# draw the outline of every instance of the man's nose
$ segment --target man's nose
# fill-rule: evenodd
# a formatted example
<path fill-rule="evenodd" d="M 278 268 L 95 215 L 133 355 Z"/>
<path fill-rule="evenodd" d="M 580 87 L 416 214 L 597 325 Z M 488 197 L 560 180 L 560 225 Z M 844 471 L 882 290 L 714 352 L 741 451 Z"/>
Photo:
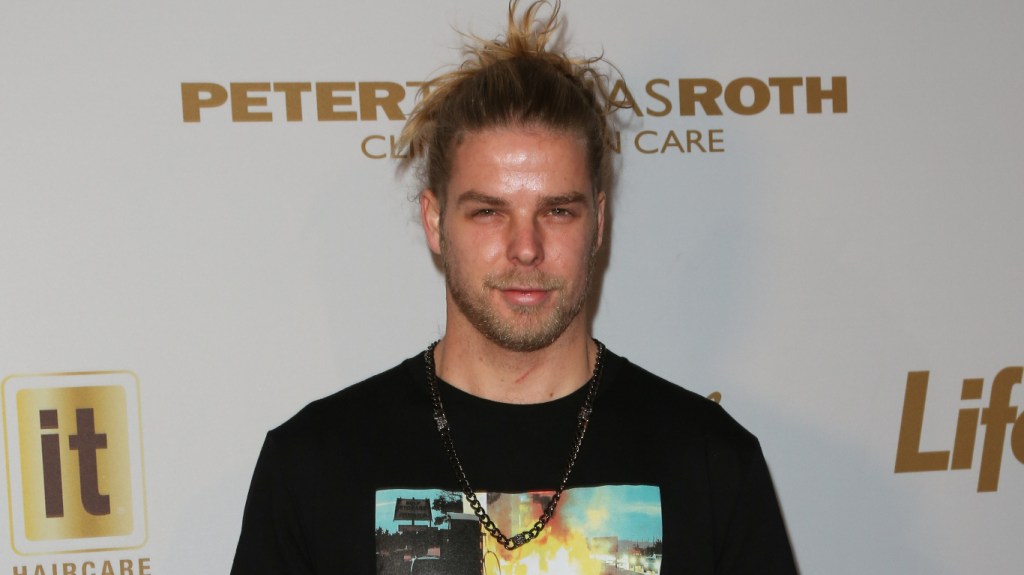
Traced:
<path fill-rule="evenodd" d="M 509 227 L 508 254 L 509 259 L 521 265 L 531 266 L 539 264 L 543 259 L 543 233 L 535 218 L 516 218 L 511 223 Z"/>

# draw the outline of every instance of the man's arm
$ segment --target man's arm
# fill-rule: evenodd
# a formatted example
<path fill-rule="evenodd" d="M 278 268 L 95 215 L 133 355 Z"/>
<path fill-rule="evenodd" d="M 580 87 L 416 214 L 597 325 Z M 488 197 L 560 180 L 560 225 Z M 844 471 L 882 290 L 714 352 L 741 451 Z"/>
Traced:
<path fill-rule="evenodd" d="M 302 543 L 301 528 L 284 474 L 289 465 L 272 431 L 266 438 L 254 472 L 244 512 L 241 532 L 230 575 L 312 575 L 313 571 Z"/>
<path fill-rule="evenodd" d="M 716 529 L 718 534 L 716 572 L 723 575 L 789 575 L 798 573 L 788 535 L 776 494 L 760 445 L 755 440 L 754 451 L 745 457 L 734 457 L 718 451 L 712 445 L 711 460 L 712 480 L 719 500 L 717 507 L 722 513 L 721 522 Z"/>

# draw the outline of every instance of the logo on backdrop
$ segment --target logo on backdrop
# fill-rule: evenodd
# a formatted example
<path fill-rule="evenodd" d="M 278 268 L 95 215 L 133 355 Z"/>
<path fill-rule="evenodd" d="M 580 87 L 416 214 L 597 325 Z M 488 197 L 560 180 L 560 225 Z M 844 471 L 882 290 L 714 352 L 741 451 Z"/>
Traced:
<path fill-rule="evenodd" d="M 141 547 L 147 537 L 137 376 L 125 371 L 10 376 L 2 381 L 12 542 L 18 554 L 54 553 Z"/>
<path fill-rule="evenodd" d="M 743 77 L 724 82 L 709 78 L 650 79 L 635 90 L 620 78 L 608 90 L 612 99 L 624 103 L 622 120 L 633 126 L 635 119 L 648 118 L 657 120 L 639 121 L 643 128 L 613 133 L 612 147 L 618 154 L 628 149 L 644 155 L 711 154 L 726 152 L 725 128 L 706 127 L 706 120 L 726 116 L 821 114 L 846 114 L 848 109 L 847 77 L 786 76 L 765 78 Z M 182 119 L 187 124 L 214 120 L 240 123 L 259 122 L 353 122 L 404 121 L 421 91 L 429 92 L 430 84 L 420 81 L 376 81 L 366 82 L 181 82 Z M 369 134 L 360 143 L 361 154 L 370 159 L 400 158 L 405 154 L 396 145 L 397 133 Z M 670 123 L 661 119 L 674 117 L 684 120 L 679 123 Z"/>
<path fill-rule="evenodd" d="M 994 376 L 989 387 L 988 405 L 980 408 L 976 402 L 982 399 L 986 386 L 984 378 L 964 378 L 961 388 L 961 400 L 968 403 L 956 415 L 954 442 L 951 450 L 924 451 L 921 440 L 925 419 L 926 397 L 929 384 L 929 371 L 909 372 L 907 380 L 895 465 L 895 473 L 971 469 L 975 461 L 975 447 L 979 427 L 984 426 L 977 492 L 995 492 L 998 488 L 1004 451 L 1008 434 L 1011 451 L 1016 460 L 1024 465 L 1024 410 L 1012 404 L 1011 391 L 1022 381 L 1024 367 L 1007 367 Z M 953 423 L 953 414 L 931 413 L 930 421 L 947 422 L 947 427 Z"/>

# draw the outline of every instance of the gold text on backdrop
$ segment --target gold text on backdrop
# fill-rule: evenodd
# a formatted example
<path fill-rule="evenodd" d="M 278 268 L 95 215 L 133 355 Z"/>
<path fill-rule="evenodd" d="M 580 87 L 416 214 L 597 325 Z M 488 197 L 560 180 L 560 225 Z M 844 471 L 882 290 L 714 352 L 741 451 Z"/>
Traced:
<path fill-rule="evenodd" d="M 690 129 L 683 131 L 670 130 L 662 134 L 653 130 L 643 130 L 638 132 L 634 138 L 634 147 L 643 154 L 663 154 L 672 150 L 682 153 L 709 152 L 716 153 L 725 151 L 723 133 L 723 129 L 697 130 Z M 614 151 L 621 152 L 621 142 L 619 142 Z M 617 133 L 615 137 L 619 138 L 621 134 Z"/>
<path fill-rule="evenodd" d="M 821 77 L 770 77 L 766 81 L 752 77 L 740 77 L 725 84 L 710 78 L 679 78 L 673 92 L 670 80 L 659 78 L 649 80 L 645 85 L 645 95 L 656 101 L 655 107 L 641 106 L 627 85 L 621 81 L 616 82 L 611 91 L 612 98 L 622 101 L 638 116 L 646 115 L 660 117 L 670 115 L 675 108 L 679 116 L 697 116 L 699 107 L 704 116 L 723 116 L 722 102 L 730 112 L 741 115 L 754 115 L 767 111 L 773 100 L 777 102 L 777 113 L 787 115 L 796 113 L 797 89 L 804 87 L 805 112 L 812 114 L 822 114 L 824 101 L 830 100 L 833 113 L 846 113 L 848 108 L 847 89 L 847 77 L 835 76 L 830 79 L 831 87 L 825 88 Z"/>
<path fill-rule="evenodd" d="M 108 371 L 14 375 L 5 378 L 2 385 L 8 482 L 13 548 L 22 555 L 140 548 L 147 538 L 138 377 L 130 371 Z"/>
<path fill-rule="evenodd" d="M 184 122 L 200 122 L 200 111 L 205 108 L 216 108 L 230 101 L 231 119 L 235 122 L 272 122 L 275 115 L 267 108 L 273 96 L 284 102 L 285 120 L 292 122 L 304 120 L 302 94 L 312 92 L 315 96 L 317 121 L 378 121 L 381 112 L 386 119 L 400 121 L 405 119 L 405 113 L 398 107 L 407 97 L 407 87 L 414 91 L 423 86 L 423 82 L 410 81 L 403 84 L 392 82 L 262 82 L 229 83 L 228 88 L 216 83 L 181 83 L 181 90 L 183 118 Z"/>
<path fill-rule="evenodd" d="M 1018 366 L 1004 368 L 993 379 L 988 407 L 960 408 L 957 419 L 952 455 L 949 450 L 935 451 L 921 451 L 921 440 L 929 376 L 928 370 L 908 373 L 896 458 L 895 472 L 943 471 L 950 469 L 968 469 L 972 467 L 977 431 L 980 424 L 986 427 L 982 450 L 977 492 L 997 491 L 1006 438 L 1007 428 L 1012 425 L 1010 440 L 1013 455 L 1019 462 L 1024 463 L 1024 411 L 1018 416 L 1018 407 L 1010 405 L 1012 388 L 1023 380 L 1024 368 Z M 963 379 L 960 398 L 965 401 L 981 400 L 985 381 L 981 378 Z"/>
<path fill-rule="evenodd" d="M 420 88 L 429 89 L 429 85 L 421 81 L 331 82 L 231 82 L 226 85 L 210 82 L 181 82 L 182 119 L 187 123 L 201 123 L 203 110 L 219 108 L 227 104 L 232 122 L 270 122 L 283 119 L 292 123 L 307 119 L 305 103 L 312 99 L 316 121 L 403 121 L 406 115 L 401 106 L 411 107 Z M 848 111 L 847 77 L 786 77 L 740 77 L 724 83 L 710 78 L 651 79 L 643 84 L 643 92 L 635 92 L 622 80 L 615 81 L 610 90 L 611 96 L 625 104 L 625 108 L 637 116 L 665 117 L 674 114 L 683 117 L 724 115 L 725 111 L 744 116 L 772 112 L 784 115 L 797 114 L 802 93 L 802 110 L 809 114 L 823 114 L 825 101 L 830 102 L 832 114 L 842 114 Z"/>
<path fill-rule="evenodd" d="M 104 560 L 88 560 L 77 563 L 71 562 L 13 566 L 13 575 L 152 575 L 149 557 L 134 559 Z"/>
<path fill-rule="evenodd" d="M 720 129 L 697 130 L 693 129 L 680 129 L 661 132 L 653 130 L 643 130 L 627 140 L 640 154 L 675 154 L 718 153 L 725 152 L 724 130 Z M 371 134 L 362 139 L 361 150 L 364 156 L 371 159 L 395 159 L 407 157 L 408 151 L 398 148 L 396 135 Z M 622 152 L 622 132 L 613 130 L 611 137 L 610 148 L 612 152 L 618 154 Z"/>

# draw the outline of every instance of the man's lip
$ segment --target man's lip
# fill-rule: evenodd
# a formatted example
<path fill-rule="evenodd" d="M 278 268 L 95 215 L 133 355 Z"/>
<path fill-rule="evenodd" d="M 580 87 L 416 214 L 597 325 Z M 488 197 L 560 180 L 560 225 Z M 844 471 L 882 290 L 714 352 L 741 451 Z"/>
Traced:
<path fill-rule="evenodd" d="M 527 305 L 540 303 L 545 299 L 551 291 L 543 288 L 525 287 L 505 287 L 500 290 L 503 296 L 508 301 L 520 305 Z"/>

